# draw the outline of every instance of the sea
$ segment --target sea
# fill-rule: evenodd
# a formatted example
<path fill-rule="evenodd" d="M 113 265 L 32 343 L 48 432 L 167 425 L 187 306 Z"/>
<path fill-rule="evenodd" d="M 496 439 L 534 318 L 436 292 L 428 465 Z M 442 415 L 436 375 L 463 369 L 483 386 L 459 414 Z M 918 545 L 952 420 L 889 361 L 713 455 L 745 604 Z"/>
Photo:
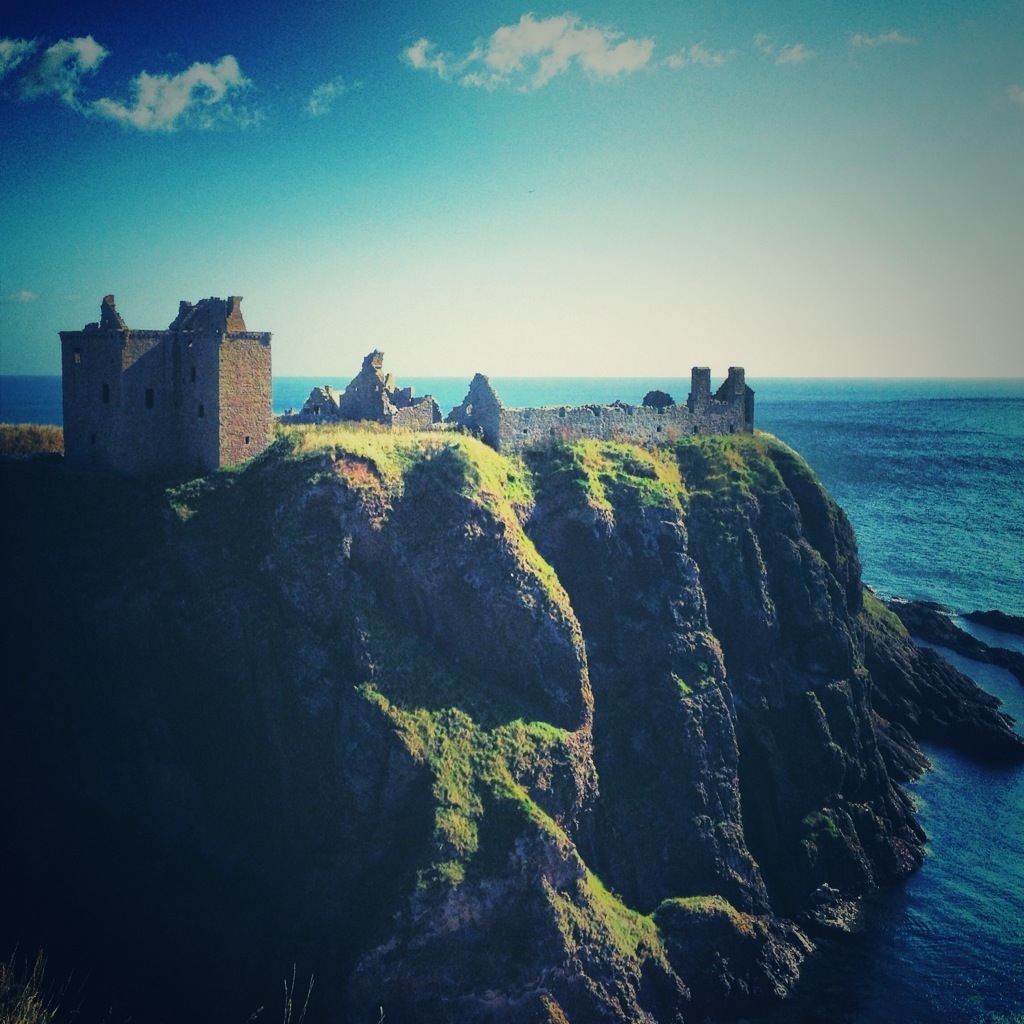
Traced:
<path fill-rule="evenodd" d="M 974 626 L 958 617 L 967 611 L 993 609 L 1024 616 L 1024 379 L 765 379 L 748 380 L 756 393 L 755 424 L 799 450 L 849 517 L 857 534 L 865 581 L 879 594 L 934 601 L 948 607 L 959 624 L 990 644 L 1024 651 L 1024 638 Z M 867 906 L 865 930 L 836 947 L 808 977 L 805 992 L 790 1005 L 758 1020 L 771 1024 L 827 1021 L 854 1024 L 1024 1024 L 1024 767 L 982 766 L 944 748 L 927 747 L 934 768 L 911 787 L 929 838 L 926 862 L 906 883 L 877 895 Z M 490 378 L 507 407 L 640 401 L 647 390 L 659 389 L 685 401 L 690 378 Z M 61 423 L 60 377 L 0 377 L 0 422 Z M 1004 702 L 1004 710 L 1024 724 L 1024 686 L 1005 671 L 943 652 L 955 665 Z M 274 412 L 300 407 L 314 385 L 328 383 L 340 391 L 348 381 L 306 377 L 274 378 Z M 445 412 L 462 402 L 469 378 L 402 379 L 419 394 L 432 394 Z"/>

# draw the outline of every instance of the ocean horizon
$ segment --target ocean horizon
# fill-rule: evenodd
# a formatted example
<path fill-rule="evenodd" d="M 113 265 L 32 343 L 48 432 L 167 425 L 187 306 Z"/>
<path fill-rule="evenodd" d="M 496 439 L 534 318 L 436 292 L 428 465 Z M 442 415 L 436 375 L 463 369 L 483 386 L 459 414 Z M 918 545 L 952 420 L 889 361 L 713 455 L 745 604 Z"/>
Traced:
<path fill-rule="evenodd" d="M 901 397 L 909 387 L 916 399 L 992 398 L 1011 397 L 1024 393 L 1024 377 L 748 377 L 748 384 L 753 387 L 758 405 L 799 398 L 818 400 L 826 397 L 859 401 Z M 623 402 L 639 405 L 648 390 L 664 390 L 678 402 L 684 402 L 690 387 L 690 376 L 494 376 L 489 378 L 506 407 Z M 38 375 L 0 375 L 0 423 L 25 423 L 62 426 L 63 418 L 60 374 Z M 275 416 L 300 408 L 314 386 L 328 385 L 341 392 L 350 380 L 328 375 L 275 375 L 272 379 L 272 410 Z M 400 387 L 412 387 L 416 396 L 433 395 L 444 415 L 463 401 L 473 375 L 411 377 L 400 379 Z M 725 378 L 712 375 L 713 389 Z"/>
<path fill-rule="evenodd" d="M 1024 378 L 750 378 L 756 394 L 755 427 L 778 436 L 806 459 L 855 526 L 865 582 L 882 595 L 934 601 L 954 611 L 957 623 L 991 644 L 1024 651 L 1024 639 L 973 626 L 958 617 L 971 610 L 995 608 L 1016 616 L 1024 612 Z M 1024 765 L 1007 769 L 983 766 L 942 748 L 927 748 L 935 768 L 912 787 L 929 840 L 927 861 L 906 883 L 881 892 L 870 900 L 869 927 L 842 947 L 842 961 L 794 1003 L 763 1019 L 778 1024 L 814 1021 L 848 1024 L 1022 1024 L 1024 996 L 1019 977 L 1024 945 Z M 689 377 L 489 378 L 506 406 L 605 403 L 618 399 L 637 405 L 647 390 L 660 389 L 685 402 L 690 383 Z M 60 423 L 60 377 L 0 377 L 0 422 Z M 947 654 L 949 660 L 1002 700 L 1005 711 L 1024 722 L 1024 689 L 1007 671 Z M 341 390 L 348 381 L 306 376 L 273 378 L 273 411 L 300 407 L 312 386 L 327 383 Z M 469 378 L 409 378 L 399 383 L 434 396 L 445 413 L 464 398 Z"/>

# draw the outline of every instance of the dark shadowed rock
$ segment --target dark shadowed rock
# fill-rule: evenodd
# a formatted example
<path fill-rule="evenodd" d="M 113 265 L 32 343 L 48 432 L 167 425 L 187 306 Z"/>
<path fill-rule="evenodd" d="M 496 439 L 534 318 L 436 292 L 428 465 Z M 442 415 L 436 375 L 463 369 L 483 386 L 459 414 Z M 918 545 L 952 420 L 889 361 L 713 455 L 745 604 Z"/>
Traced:
<path fill-rule="evenodd" d="M 979 756 L 1021 760 L 1024 746 L 996 702 L 930 650 L 918 650 L 897 617 L 864 588 L 850 524 L 796 453 L 766 435 L 684 439 L 659 450 L 597 440 L 534 447 L 525 461 L 506 459 L 469 436 L 413 437 L 374 431 L 338 443 L 337 434 L 297 433 L 243 470 L 172 488 L 69 474 L 58 465 L 3 463 L 0 545 L 5 572 L 0 772 L 3 938 L 40 943 L 123 998 L 124 1016 L 241 1021 L 278 992 L 291 964 L 317 977 L 313 1000 L 320 1018 L 484 1022 L 643 1022 L 734 1018 L 791 994 L 816 946 L 858 926 L 860 897 L 915 870 L 925 841 L 902 785 L 928 766 L 917 739 L 942 742 Z"/>
<path fill-rule="evenodd" d="M 999 610 L 987 610 L 983 611 L 975 610 L 965 614 L 964 618 L 968 620 L 1002 632 L 1019 635 L 1024 635 L 1024 616 L 1009 615 Z"/>
<path fill-rule="evenodd" d="M 888 606 L 900 619 L 908 631 L 915 637 L 946 648 L 973 660 L 1007 669 L 1020 681 L 1024 683 L 1024 654 L 1002 648 L 990 646 L 959 627 L 951 619 L 949 610 L 929 602 L 898 600 L 887 601 Z M 988 613 L 986 617 L 989 623 L 996 621 L 1012 624 L 1012 617 L 993 618 L 1003 613 Z M 980 621 L 976 617 L 970 621 Z"/>

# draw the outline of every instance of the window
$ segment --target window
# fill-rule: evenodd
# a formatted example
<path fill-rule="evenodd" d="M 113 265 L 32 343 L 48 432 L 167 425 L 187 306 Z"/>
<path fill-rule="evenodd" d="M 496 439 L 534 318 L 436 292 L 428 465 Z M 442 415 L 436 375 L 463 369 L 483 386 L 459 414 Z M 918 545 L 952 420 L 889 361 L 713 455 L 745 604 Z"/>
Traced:
<path fill-rule="evenodd" d="M 205 418 L 205 408 L 203 404 L 199 404 L 198 409 L 198 418 Z"/>
<path fill-rule="evenodd" d="M 197 373 L 196 368 L 193 364 L 190 371 L 190 379 L 192 383 L 195 383 L 197 379 Z"/>
<path fill-rule="evenodd" d="M 75 364 L 81 364 L 82 360 L 82 350 L 79 348 L 75 348 L 73 351 L 73 360 Z"/>
<path fill-rule="evenodd" d="M 154 408 L 155 402 L 155 398 L 154 389 L 148 387 L 145 391 L 145 406 L 148 410 Z"/>
<path fill-rule="evenodd" d="M 248 445 L 250 444 L 250 436 L 246 434 L 244 441 L 245 444 Z"/>
<path fill-rule="evenodd" d="M 110 404 L 110 391 L 108 383 L 102 383 L 102 400 L 103 404 Z"/>

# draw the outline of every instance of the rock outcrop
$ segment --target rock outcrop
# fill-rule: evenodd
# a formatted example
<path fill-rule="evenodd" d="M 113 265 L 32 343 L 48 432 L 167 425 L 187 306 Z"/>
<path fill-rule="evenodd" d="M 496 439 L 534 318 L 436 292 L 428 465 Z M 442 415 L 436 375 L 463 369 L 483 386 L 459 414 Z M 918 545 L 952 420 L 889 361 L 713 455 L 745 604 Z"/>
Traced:
<path fill-rule="evenodd" d="M 2 553 L 8 573 L 0 757 L 5 834 L 0 843 L 5 939 L 37 942 L 124 994 L 126 1015 L 241 1020 L 276 993 L 291 964 L 317 977 L 310 1018 L 444 1022 L 725 1020 L 792 993 L 816 945 L 850 927 L 863 894 L 904 877 L 921 863 L 924 837 L 901 783 L 926 769 L 919 737 L 1021 760 L 1024 744 L 990 698 L 931 652 L 914 649 L 902 624 L 862 587 L 853 530 L 798 455 L 766 435 L 685 439 L 656 450 L 594 440 L 538 447 L 511 461 L 468 436 L 364 433 L 321 447 L 310 431 L 283 441 L 245 469 L 165 491 L 145 483 L 77 476 L 52 465 L 6 465 Z"/>

